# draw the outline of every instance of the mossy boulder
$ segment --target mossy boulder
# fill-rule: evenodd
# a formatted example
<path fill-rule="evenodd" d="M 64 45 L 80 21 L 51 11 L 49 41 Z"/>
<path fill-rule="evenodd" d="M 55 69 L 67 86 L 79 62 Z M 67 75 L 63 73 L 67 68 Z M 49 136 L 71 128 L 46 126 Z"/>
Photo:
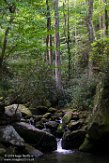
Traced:
<path fill-rule="evenodd" d="M 80 130 L 76 130 L 71 132 L 65 132 L 62 138 L 62 148 L 65 149 L 79 149 L 80 146 L 83 142 L 85 137 L 86 131 L 82 129 L 78 129 Z"/>
<path fill-rule="evenodd" d="M 62 121 L 63 124 L 68 124 L 72 118 L 72 112 L 65 112 L 67 113 L 63 116 Z"/>
<path fill-rule="evenodd" d="M 49 118 L 51 117 L 51 113 L 48 112 L 44 114 L 43 117 L 44 118 L 48 119 Z"/>
<path fill-rule="evenodd" d="M 100 73 L 99 76 L 99 81 L 96 89 L 96 93 L 94 101 L 94 107 L 92 115 L 90 117 L 88 125 L 88 133 L 86 138 L 85 141 L 80 148 L 83 151 L 105 151 L 109 150 L 109 140 L 108 142 L 109 136 L 109 78 L 108 74 Z"/>
<path fill-rule="evenodd" d="M 82 124 L 82 121 L 77 121 L 71 120 L 69 124 L 68 123 L 68 128 L 73 131 L 73 130 L 77 130 L 77 129 L 81 128 Z"/>
<path fill-rule="evenodd" d="M 19 104 L 19 107 L 18 108 L 21 112 L 23 116 L 30 117 L 32 116 L 32 113 L 29 108 L 28 109 L 25 105 Z"/>
<path fill-rule="evenodd" d="M 36 123 L 35 126 L 35 127 L 39 129 L 43 129 L 44 127 L 43 123 L 40 121 Z"/>
<path fill-rule="evenodd" d="M 47 112 L 54 113 L 58 110 L 56 108 L 51 107 L 47 110 L 49 111 Z"/>
<path fill-rule="evenodd" d="M 35 120 L 35 122 L 37 122 L 41 120 L 43 116 L 44 115 L 33 115 L 33 117 Z"/>
<path fill-rule="evenodd" d="M 56 135 L 59 139 L 60 138 L 63 136 L 64 130 L 63 124 L 61 124 L 63 123 L 59 124 L 57 129 L 56 131 Z"/>
<path fill-rule="evenodd" d="M 20 120 L 22 116 L 27 117 L 31 117 L 32 115 L 31 111 L 26 107 L 24 105 L 20 104 L 11 104 L 13 105 L 6 106 L 5 109 L 5 114 L 10 117 L 13 118 L 17 117 L 16 118 L 16 119 Z"/>
<path fill-rule="evenodd" d="M 6 152 L 6 149 L 4 148 L 0 148 L 0 158 L 2 155 L 3 157 Z"/>
<path fill-rule="evenodd" d="M 75 120 L 79 120 L 79 112 L 75 111 L 77 112 L 73 112 L 72 115 L 72 119 Z"/>
<path fill-rule="evenodd" d="M 89 152 L 93 152 L 94 148 L 94 144 L 91 142 L 90 141 L 88 137 L 88 135 L 86 135 L 86 136 L 83 143 L 82 144 L 79 148 L 80 151 L 87 152 L 88 151 Z"/>

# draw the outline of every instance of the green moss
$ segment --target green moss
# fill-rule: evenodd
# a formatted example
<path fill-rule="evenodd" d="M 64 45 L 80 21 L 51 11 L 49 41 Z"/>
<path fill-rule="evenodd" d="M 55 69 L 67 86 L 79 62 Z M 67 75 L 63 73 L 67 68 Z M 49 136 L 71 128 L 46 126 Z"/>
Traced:
<path fill-rule="evenodd" d="M 57 129 L 58 134 L 59 133 L 63 133 L 64 131 L 63 125 L 61 124 L 60 123 Z"/>
<path fill-rule="evenodd" d="M 92 151 L 93 147 L 93 143 L 92 145 L 87 137 L 86 136 L 83 143 L 79 148 L 79 150 L 84 152 L 91 151 Z"/>
<path fill-rule="evenodd" d="M 64 124 L 68 124 L 72 118 L 72 112 L 67 112 L 62 119 L 62 123 Z"/>
<path fill-rule="evenodd" d="M 7 151 L 3 148 L 0 148 L 0 156 L 3 156 L 6 152 Z"/>

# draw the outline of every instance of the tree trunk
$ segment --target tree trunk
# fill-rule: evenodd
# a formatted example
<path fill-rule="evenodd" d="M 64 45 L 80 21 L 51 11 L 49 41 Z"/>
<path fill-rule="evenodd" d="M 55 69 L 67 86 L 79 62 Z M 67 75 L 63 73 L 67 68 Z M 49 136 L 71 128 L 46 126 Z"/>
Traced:
<path fill-rule="evenodd" d="M 10 28 L 11 27 L 7 27 L 5 31 L 3 42 L 2 51 L 0 57 L 0 67 L 4 66 L 3 65 L 5 55 L 7 46 L 8 36 Z M 5 0 L 5 2 L 8 6 L 9 10 L 11 14 L 9 22 L 10 26 L 11 25 L 14 19 L 13 13 L 15 13 L 16 8 L 15 4 L 7 4 L 9 3 Z"/>
<path fill-rule="evenodd" d="M 92 50 L 91 45 L 91 44 L 95 39 L 95 37 L 94 32 L 92 19 L 93 15 L 93 0 L 88 0 L 88 29 L 89 37 L 90 51 Z M 93 62 L 89 60 L 89 65 L 88 63 L 89 69 L 89 79 L 91 79 L 93 74 L 92 70 Z"/>
<path fill-rule="evenodd" d="M 69 4 L 69 0 L 68 0 L 68 4 L 66 5 L 68 5 L 68 9 L 67 22 L 67 43 L 68 57 L 68 79 L 71 79 L 71 58 L 70 45 L 70 26 L 69 21 L 70 17 Z"/>
<path fill-rule="evenodd" d="M 64 21 L 64 25 L 63 27 L 64 31 L 64 35 L 66 39 L 66 30 L 67 26 L 66 28 L 67 24 L 67 20 L 65 10 L 65 6 L 66 0 L 63 2 L 63 11 Z"/>
<path fill-rule="evenodd" d="M 46 60 L 51 66 L 52 62 L 52 35 L 50 34 L 51 30 L 51 16 L 50 11 L 49 0 L 46 0 L 47 14 L 47 32 L 46 45 L 46 50 L 47 48 L 46 53 Z"/>
<path fill-rule="evenodd" d="M 59 28 L 59 19 L 58 4 L 58 0 L 55 0 L 54 3 L 55 18 L 55 26 L 54 24 L 55 28 L 55 34 L 54 38 L 55 44 L 55 73 L 56 87 L 57 93 L 59 93 L 59 94 L 63 92 L 61 80 L 61 67 L 60 69 L 61 64 L 60 53 L 60 43 Z"/>
<path fill-rule="evenodd" d="M 109 25 L 108 16 L 108 11 L 106 7 L 107 7 L 107 0 L 104 0 L 105 6 L 105 34 L 107 38 L 108 34 L 108 23 Z"/>
<path fill-rule="evenodd" d="M 95 39 L 94 31 L 93 26 L 92 18 L 93 14 L 93 0 L 88 0 L 88 26 L 89 40 L 91 44 Z"/>

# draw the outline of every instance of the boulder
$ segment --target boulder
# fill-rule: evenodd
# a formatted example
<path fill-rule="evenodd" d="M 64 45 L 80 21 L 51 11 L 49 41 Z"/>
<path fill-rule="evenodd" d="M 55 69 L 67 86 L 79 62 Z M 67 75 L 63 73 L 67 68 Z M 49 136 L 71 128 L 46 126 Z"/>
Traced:
<path fill-rule="evenodd" d="M 57 109 L 51 107 L 47 110 L 49 111 L 47 112 L 54 113 L 58 110 Z"/>
<path fill-rule="evenodd" d="M 53 129 L 57 129 L 57 128 L 59 124 L 60 123 L 58 123 L 55 121 L 48 121 L 50 122 L 46 122 L 46 124 L 45 124 L 47 128 Z"/>
<path fill-rule="evenodd" d="M 20 122 L 19 123 L 15 123 L 14 126 L 16 130 L 21 136 L 22 137 L 23 137 L 25 141 L 33 146 L 38 149 L 42 151 L 52 151 L 56 150 L 57 146 L 56 138 L 53 135 L 49 133 L 36 128 L 34 126 L 27 124 L 29 123 Z"/>
<path fill-rule="evenodd" d="M 79 149 L 80 146 L 83 142 L 85 137 L 86 131 L 82 129 L 78 130 L 76 130 L 72 132 L 65 132 L 62 139 L 62 148 L 65 149 Z"/>
<path fill-rule="evenodd" d="M 75 130 L 79 129 L 82 125 L 82 121 L 74 121 L 72 119 L 68 125 L 68 128 L 73 131 L 74 130 Z"/>
<path fill-rule="evenodd" d="M 43 116 L 43 118 L 46 118 L 47 119 L 51 117 L 51 113 L 47 112 L 49 113 L 45 113 Z"/>
<path fill-rule="evenodd" d="M 63 123 L 59 124 L 57 130 L 56 131 L 56 135 L 58 138 L 62 138 L 64 132 L 64 128 L 62 124 Z"/>
<path fill-rule="evenodd" d="M 59 120 L 61 118 L 56 114 L 55 114 L 51 116 L 51 120 L 54 121 Z"/>
<path fill-rule="evenodd" d="M 63 116 L 62 121 L 63 124 L 68 124 L 72 118 L 72 112 L 68 112 Z"/>
<path fill-rule="evenodd" d="M 4 143 L 7 144 L 5 143 L 10 144 L 16 146 L 22 146 L 20 147 L 24 146 L 24 142 L 23 138 L 21 138 L 14 128 L 12 127 L 14 126 L 8 125 L 6 126 L 1 126 L 0 129 L 0 142 L 2 143 Z"/>
<path fill-rule="evenodd" d="M 25 144 L 25 151 L 28 155 L 29 153 L 31 157 L 31 155 L 35 158 L 37 158 L 43 156 L 43 153 L 37 149 L 36 149 L 32 146 L 28 144 Z"/>
<path fill-rule="evenodd" d="M 34 120 L 35 118 L 35 122 L 36 122 L 40 121 L 43 116 L 41 115 L 33 115 Z"/>
<path fill-rule="evenodd" d="M 109 78 L 108 74 L 99 73 L 99 81 L 96 89 L 96 93 L 94 101 L 94 105 L 93 112 L 89 119 L 87 135 L 83 143 L 80 148 L 81 151 L 94 152 L 104 152 L 109 151 Z"/>
<path fill-rule="evenodd" d="M 44 128 L 44 124 L 40 121 L 36 123 L 35 126 L 35 127 L 39 129 L 43 129 Z"/>
<path fill-rule="evenodd" d="M 21 112 L 18 108 L 19 108 L 18 105 L 19 104 L 14 104 L 12 105 L 6 106 L 5 109 L 5 113 L 4 114 L 9 117 L 11 121 L 20 121 L 22 117 L 22 113 Z"/>
<path fill-rule="evenodd" d="M 76 111 L 72 113 L 72 120 L 79 120 L 79 112 Z"/>
<path fill-rule="evenodd" d="M 2 155 L 3 157 L 6 152 L 6 149 L 4 148 L 0 148 L 0 158 Z"/>
<path fill-rule="evenodd" d="M 17 116 L 21 117 L 21 113 L 24 117 L 26 116 L 27 117 L 31 117 L 32 115 L 31 111 L 26 107 L 24 105 L 20 104 L 11 104 L 13 105 L 6 106 L 5 109 L 5 114 L 7 114 L 9 116 L 14 116 L 16 111 L 16 115 L 19 115 Z M 16 110 L 16 108 L 17 109 L 17 113 Z"/>
<path fill-rule="evenodd" d="M 59 124 L 58 122 L 54 121 L 50 121 L 45 123 L 46 129 L 49 129 L 50 133 L 51 133 L 56 136 L 56 131 Z"/>

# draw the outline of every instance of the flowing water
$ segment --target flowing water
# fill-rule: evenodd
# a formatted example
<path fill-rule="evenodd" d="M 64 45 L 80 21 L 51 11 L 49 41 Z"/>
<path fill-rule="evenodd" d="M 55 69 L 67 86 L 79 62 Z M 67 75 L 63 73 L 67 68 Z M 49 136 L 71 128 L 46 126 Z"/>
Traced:
<path fill-rule="evenodd" d="M 106 156 L 102 155 L 104 156 L 100 155 L 102 154 L 98 155 L 93 154 L 78 152 L 79 151 L 66 150 L 62 149 L 61 144 L 62 139 L 61 141 L 61 139 L 57 139 L 57 150 L 51 153 L 46 154 L 42 157 L 37 160 L 36 159 L 36 163 L 109 163 L 109 156 L 105 155 Z"/>
<path fill-rule="evenodd" d="M 109 163 L 109 156 L 105 155 L 105 156 L 101 154 L 97 155 L 88 153 L 84 153 L 76 151 L 70 150 L 66 150 L 62 149 L 61 143 L 62 141 L 62 139 L 57 139 L 57 150 L 51 153 L 48 153 L 44 155 L 44 156 L 40 158 L 35 161 L 37 163 Z M 62 123 L 62 119 L 60 117 L 60 123 Z M 45 125 L 45 131 L 46 129 L 46 123 Z"/>
<path fill-rule="evenodd" d="M 62 149 L 62 144 L 61 146 L 62 139 L 57 139 L 57 148 L 56 152 L 58 153 L 69 154 L 74 152 L 72 150 L 68 150 Z"/>

